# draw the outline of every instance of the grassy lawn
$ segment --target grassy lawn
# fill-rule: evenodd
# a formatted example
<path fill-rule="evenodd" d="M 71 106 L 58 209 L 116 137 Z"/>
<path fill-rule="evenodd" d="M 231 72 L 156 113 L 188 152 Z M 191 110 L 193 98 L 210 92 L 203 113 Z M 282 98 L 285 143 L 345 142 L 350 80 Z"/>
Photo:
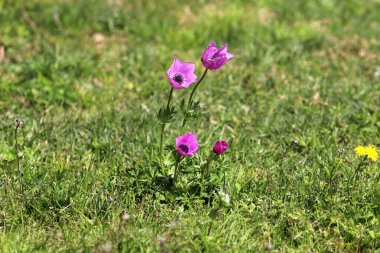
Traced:
<path fill-rule="evenodd" d="M 235 1 L 71 0 L 0 0 L 0 252 L 262 252 L 380 252 L 380 162 L 358 156 L 354 149 L 359 145 L 375 145 L 380 152 L 380 0 L 239 0 Z M 195 63 L 198 78 L 204 69 L 200 60 L 203 51 L 212 39 L 220 45 L 228 42 L 228 50 L 236 56 L 219 70 L 209 72 L 194 96 L 204 105 L 200 117 L 189 121 L 184 131 L 197 133 L 200 148 L 195 156 L 184 160 L 180 166 L 182 172 L 175 187 L 167 187 L 175 169 L 173 154 L 176 136 L 181 135 L 182 114 L 178 111 L 174 122 L 168 124 L 165 132 L 164 173 L 160 164 L 159 145 L 160 125 L 156 116 L 159 109 L 165 106 L 170 88 L 166 73 L 175 56 Z M 206 187 L 200 173 L 216 139 L 227 139 L 231 148 L 211 164 Z M 218 189 L 230 195 L 231 203 L 212 216 Z M 178 109 L 181 100 L 189 97 L 191 87 L 174 92 L 172 103 Z M 15 119 L 25 122 L 17 131 L 21 173 L 20 177 L 15 145 Z"/>

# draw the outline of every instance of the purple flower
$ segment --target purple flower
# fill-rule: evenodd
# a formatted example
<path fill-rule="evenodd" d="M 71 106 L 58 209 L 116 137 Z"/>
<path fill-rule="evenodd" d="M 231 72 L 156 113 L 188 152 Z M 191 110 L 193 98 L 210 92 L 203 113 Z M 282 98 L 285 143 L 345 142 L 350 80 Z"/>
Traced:
<path fill-rule="evenodd" d="M 189 87 L 191 84 L 197 81 L 197 77 L 194 73 L 195 69 L 195 65 L 193 63 L 187 62 L 182 62 L 178 59 L 174 57 L 174 60 L 167 72 L 167 77 L 170 83 L 174 89 L 181 89 Z"/>
<path fill-rule="evenodd" d="M 219 155 L 225 152 L 229 147 L 228 143 L 226 141 L 222 140 L 219 140 L 214 144 L 213 151 L 216 155 Z"/>
<path fill-rule="evenodd" d="M 203 53 L 201 59 L 202 62 L 205 68 L 212 70 L 214 70 L 218 69 L 223 66 L 226 62 L 235 57 L 234 56 L 233 54 L 227 52 L 227 44 L 223 45 L 222 47 L 218 49 L 216 44 L 213 40 L 212 42 L 210 42 L 207 48 Z"/>
<path fill-rule="evenodd" d="M 176 148 L 178 152 L 179 153 L 184 156 L 192 156 L 195 154 L 199 147 L 196 134 L 186 133 L 182 136 L 178 136 L 176 139 Z"/>

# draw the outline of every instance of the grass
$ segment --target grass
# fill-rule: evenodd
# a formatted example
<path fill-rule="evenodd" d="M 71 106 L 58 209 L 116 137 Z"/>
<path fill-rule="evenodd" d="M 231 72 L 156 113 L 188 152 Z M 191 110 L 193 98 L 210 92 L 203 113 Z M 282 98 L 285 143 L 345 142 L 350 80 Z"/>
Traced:
<path fill-rule="evenodd" d="M 366 161 L 354 182 L 350 181 L 362 159 L 354 154 L 355 146 L 372 144 L 380 148 L 380 79 L 379 75 L 380 33 L 379 0 L 273 1 L 184 1 L 58 0 L 0 0 L 0 46 L 6 49 L 5 57 L 0 58 L 0 252 L 113 252 L 199 252 L 262 252 L 272 244 L 272 250 L 282 252 L 380 252 L 380 177 L 379 162 Z M 220 137 L 229 140 L 231 149 L 214 163 L 211 180 L 217 181 L 226 173 L 225 191 L 231 196 L 231 206 L 220 211 L 214 222 L 208 217 L 213 205 L 193 192 L 189 174 L 179 178 L 180 193 L 163 189 L 157 181 L 160 169 L 158 149 L 160 127 L 156 119 L 156 112 L 163 107 L 170 87 L 165 74 L 174 56 L 196 63 L 198 77 L 203 72 L 199 57 L 211 40 L 229 44 L 229 50 L 237 57 L 218 71 L 211 71 L 194 95 L 205 105 L 202 118 L 188 122 L 185 130 L 197 133 L 201 147 L 196 156 L 185 161 L 183 168 L 198 169 L 205 161 L 214 141 Z M 171 146 L 180 132 L 181 114 L 166 130 L 165 166 L 172 172 Z M 18 131 L 18 138 L 23 176 L 19 181 L 14 133 L 16 118 L 25 123 Z M 190 89 L 174 92 L 172 103 L 177 106 L 182 98 L 188 99 Z M 208 236 L 210 221 L 213 228 Z M 24 195 L 18 195 L 22 186 Z"/>

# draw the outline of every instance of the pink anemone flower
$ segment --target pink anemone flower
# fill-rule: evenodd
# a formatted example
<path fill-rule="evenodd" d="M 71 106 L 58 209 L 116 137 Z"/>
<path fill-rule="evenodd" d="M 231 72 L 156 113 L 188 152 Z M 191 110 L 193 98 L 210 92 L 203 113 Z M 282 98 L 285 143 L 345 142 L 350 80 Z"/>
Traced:
<path fill-rule="evenodd" d="M 183 89 L 188 87 L 193 83 L 197 81 L 197 77 L 194 73 L 195 69 L 195 65 L 193 63 L 189 62 L 181 62 L 178 58 L 174 58 L 174 60 L 167 72 L 167 77 L 170 83 L 174 89 Z"/>
<path fill-rule="evenodd" d="M 212 70 L 216 70 L 220 68 L 227 62 L 231 59 L 234 58 L 234 55 L 228 52 L 227 51 L 227 44 L 224 45 L 218 49 L 217 44 L 213 41 L 211 41 L 205 50 L 202 55 L 201 60 L 205 68 Z"/>
<path fill-rule="evenodd" d="M 186 133 L 185 134 L 176 138 L 176 149 L 178 153 L 184 156 L 192 156 L 195 154 L 199 147 L 196 134 Z"/>

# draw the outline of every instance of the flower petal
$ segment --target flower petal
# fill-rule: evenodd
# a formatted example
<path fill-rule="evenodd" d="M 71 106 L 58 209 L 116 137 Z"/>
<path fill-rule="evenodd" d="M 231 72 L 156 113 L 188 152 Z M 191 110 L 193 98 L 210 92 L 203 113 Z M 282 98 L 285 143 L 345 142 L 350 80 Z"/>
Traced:
<path fill-rule="evenodd" d="M 201 61 L 204 63 L 209 59 L 211 59 L 217 51 L 218 50 L 217 47 L 216 43 L 213 41 L 211 42 L 210 42 L 208 46 L 203 53 L 201 57 Z"/>
<path fill-rule="evenodd" d="M 195 69 L 195 64 L 190 62 L 183 62 L 185 63 L 178 64 L 178 69 L 177 67 L 178 72 L 179 72 L 185 75 L 186 74 L 190 73 L 194 73 Z"/>
<path fill-rule="evenodd" d="M 213 47 L 217 48 L 217 45 L 215 41 L 211 41 L 208 46 L 208 48 Z"/>
<path fill-rule="evenodd" d="M 227 60 L 229 60 L 235 57 L 233 54 L 227 52 L 226 56 L 227 58 Z"/>
<path fill-rule="evenodd" d="M 189 151 L 189 152 L 195 154 L 196 151 L 198 150 L 199 146 L 197 142 L 194 142 L 188 145 Z"/>
<path fill-rule="evenodd" d="M 186 88 L 189 87 L 189 86 L 197 81 L 197 76 L 194 74 L 189 75 L 185 76 L 184 82 L 183 82 L 182 86 Z"/>
<path fill-rule="evenodd" d="M 225 56 L 227 52 L 227 44 L 225 44 L 216 51 L 214 56 L 216 57 Z"/>
<path fill-rule="evenodd" d="M 227 62 L 227 58 L 225 57 L 217 57 L 219 58 L 214 58 L 212 61 L 212 63 L 210 67 L 211 70 L 215 70 L 220 68 L 222 66 Z"/>
<path fill-rule="evenodd" d="M 167 71 L 167 75 L 168 77 L 172 75 L 172 74 L 175 70 L 175 59 L 176 59 L 175 57 L 171 65 Z"/>

